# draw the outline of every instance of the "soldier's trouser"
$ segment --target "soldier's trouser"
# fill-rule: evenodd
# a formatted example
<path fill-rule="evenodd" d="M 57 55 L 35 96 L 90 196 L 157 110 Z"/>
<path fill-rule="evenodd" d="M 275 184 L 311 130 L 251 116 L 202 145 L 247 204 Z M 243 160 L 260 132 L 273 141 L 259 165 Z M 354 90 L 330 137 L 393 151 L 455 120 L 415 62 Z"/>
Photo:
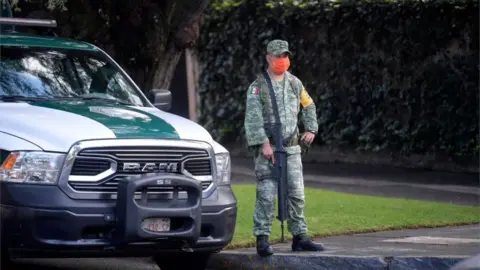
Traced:
<path fill-rule="evenodd" d="M 277 193 L 277 184 L 276 180 L 272 179 L 272 170 L 274 167 L 270 160 L 266 160 L 260 150 L 254 160 L 257 179 L 256 200 L 253 218 L 254 223 L 253 232 L 254 236 L 263 235 L 270 235 L 272 223 L 276 214 L 275 208 Z M 287 174 L 288 188 L 288 193 L 287 200 L 288 210 L 287 229 L 293 236 L 301 233 L 307 233 L 307 227 L 304 215 L 304 209 L 305 201 L 303 175 L 303 171 L 299 146 L 287 147 L 288 156 L 287 163 L 288 176 Z"/>

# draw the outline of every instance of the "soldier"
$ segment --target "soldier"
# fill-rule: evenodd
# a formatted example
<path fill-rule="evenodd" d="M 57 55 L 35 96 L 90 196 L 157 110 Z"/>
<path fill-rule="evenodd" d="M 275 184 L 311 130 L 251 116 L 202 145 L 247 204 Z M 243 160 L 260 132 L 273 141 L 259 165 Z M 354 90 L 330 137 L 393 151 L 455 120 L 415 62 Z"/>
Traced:
<path fill-rule="evenodd" d="M 290 65 L 288 42 L 281 40 L 274 40 L 268 43 L 266 57 L 268 64 L 268 73 L 271 79 L 275 94 L 283 130 L 282 130 L 284 138 L 290 138 L 285 147 L 287 152 L 288 186 L 288 193 L 287 200 L 288 210 L 287 229 L 293 236 L 292 251 L 324 251 L 323 245 L 314 243 L 307 235 L 307 226 L 304 215 L 304 194 L 303 171 L 301 157 L 301 148 L 299 144 L 298 115 L 300 114 L 305 130 L 300 140 L 308 146 L 313 140 L 318 129 L 315 104 L 299 79 L 287 71 Z M 246 101 L 245 128 L 248 147 L 254 150 L 254 163 L 257 182 L 256 201 L 253 218 L 254 223 L 253 232 L 257 240 L 257 253 L 261 256 L 267 256 L 273 254 L 273 250 L 268 241 L 275 212 L 275 198 L 277 194 L 277 184 L 272 175 L 272 168 L 274 168 L 273 137 L 270 133 L 268 128 L 274 121 L 274 117 L 267 84 L 263 75 L 259 75 L 253 83 L 249 86 Z"/>

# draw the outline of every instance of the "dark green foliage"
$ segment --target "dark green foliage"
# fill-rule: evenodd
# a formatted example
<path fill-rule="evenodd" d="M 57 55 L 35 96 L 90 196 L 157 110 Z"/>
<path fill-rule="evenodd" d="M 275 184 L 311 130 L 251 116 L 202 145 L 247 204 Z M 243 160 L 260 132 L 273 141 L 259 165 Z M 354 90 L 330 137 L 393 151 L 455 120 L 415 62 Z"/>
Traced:
<path fill-rule="evenodd" d="M 139 1 L 121 0 L 114 1 L 104 0 L 13 0 L 13 17 L 30 17 L 55 19 L 59 25 L 55 31 L 58 36 L 80 40 L 92 43 L 104 50 L 118 62 L 129 74 L 142 90 L 149 91 L 153 88 L 168 89 L 178 61 L 184 49 L 191 47 L 198 38 L 200 24 L 203 11 L 211 0 L 143 0 Z M 4 2 L 9 0 L 0 0 Z"/>
<path fill-rule="evenodd" d="M 291 72 L 300 78 L 317 104 L 318 119 L 320 126 L 318 143 L 375 151 L 391 151 L 398 154 L 427 153 L 445 154 L 451 157 L 478 155 L 479 89 L 479 38 L 478 1 L 427 1 L 377 2 L 347 1 L 342 4 L 325 4 L 302 7 L 272 8 L 266 5 L 267 0 L 250 0 L 236 7 L 210 11 L 203 27 L 199 48 L 202 71 L 200 95 L 202 115 L 200 121 L 221 142 L 244 141 L 243 123 L 246 91 L 256 74 L 266 67 L 264 53 L 267 42 L 275 37 L 288 40 L 293 52 Z"/>

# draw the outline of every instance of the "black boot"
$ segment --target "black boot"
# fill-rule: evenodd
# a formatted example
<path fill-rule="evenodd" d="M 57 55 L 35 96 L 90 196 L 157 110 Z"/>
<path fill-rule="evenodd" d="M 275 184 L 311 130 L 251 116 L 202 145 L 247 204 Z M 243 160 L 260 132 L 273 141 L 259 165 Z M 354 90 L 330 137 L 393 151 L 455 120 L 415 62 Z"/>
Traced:
<path fill-rule="evenodd" d="M 314 243 L 309 237 L 304 234 L 301 234 L 293 237 L 292 246 L 292 251 L 322 251 L 326 248 L 321 244 Z"/>
<path fill-rule="evenodd" d="M 261 236 L 257 236 L 256 244 L 257 254 L 263 257 L 269 256 L 273 254 L 273 250 L 268 241 L 268 236 L 264 235 L 259 235 Z"/>

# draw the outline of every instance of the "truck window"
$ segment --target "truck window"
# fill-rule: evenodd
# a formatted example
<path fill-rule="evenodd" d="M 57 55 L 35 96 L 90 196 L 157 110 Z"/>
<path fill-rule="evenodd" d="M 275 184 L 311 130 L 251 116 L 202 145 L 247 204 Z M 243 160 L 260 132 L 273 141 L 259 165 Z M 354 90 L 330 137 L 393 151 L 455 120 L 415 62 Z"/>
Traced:
<path fill-rule="evenodd" d="M 115 99 L 136 106 L 147 106 L 146 100 L 140 95 L 138 91 L 128 80 L 102 53 L 89 51 L 48 48 L 30 48 L 10 46 L 2 46 L 0 62 L 0 96 L 19 96 L 48 98 L 95 97 Z"/>

